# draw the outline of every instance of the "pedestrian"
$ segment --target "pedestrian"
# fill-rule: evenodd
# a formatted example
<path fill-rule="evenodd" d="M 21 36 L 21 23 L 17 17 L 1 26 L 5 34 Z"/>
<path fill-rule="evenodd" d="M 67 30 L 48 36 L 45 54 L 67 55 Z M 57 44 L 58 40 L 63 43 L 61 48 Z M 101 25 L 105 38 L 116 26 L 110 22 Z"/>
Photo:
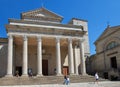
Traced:
<path fill-rule="evenodd" d="M 57 73 L 57 71 L 55 67 L 54 70 L 55 76 Z"/>
<path fill-rule="evenodd" d="M 19 77 L 19 71 L 17 69 L 15 73 L 16 77 Z"/>
<path fill-rule="evenodd" d="M 96 81 L 98 85 L 98 83 L 99 77 L 97 71 L 95 74 L 95 81 L 96 79 L 95 83 Z"/>
<path fill-rule="evenodd" d="M 70 79 L 67 75 L 67 80 L 66 85 L 70 84 Z"/>
<path fill-rule="evenodd" d="M 32 77 L 33 75 L 31 67 L 30 69 L 29 67 L 28 72 L 29 77 Z"/>
<path fill-rule="evenodd" d="M 64 79 L 63 85 L 64 83 L 66 86 L 67 82 L 67 76 L 65 74 Z"/>

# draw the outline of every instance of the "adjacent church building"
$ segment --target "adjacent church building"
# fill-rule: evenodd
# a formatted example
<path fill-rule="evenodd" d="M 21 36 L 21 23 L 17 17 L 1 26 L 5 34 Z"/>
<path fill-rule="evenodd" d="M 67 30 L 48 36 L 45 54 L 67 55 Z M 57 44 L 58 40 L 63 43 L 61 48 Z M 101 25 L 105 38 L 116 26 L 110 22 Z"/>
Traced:
<path fill-rule="evenodd" d="M 31 70 L 34 76 L 43 76 L 58 75 L 56 76 L 65 75 L 84 75 L 86 74 L 86 70 L 85 61 L 86 57 L 90 55 L 89 47 L 88 28 L 87 22 L 88 21 L 75 18 L 72 18 L 68 24 L 62 24 L 63 17 L 42 7 L 42 8 L 35 10 L 30 11 L 21 13 L 21 18 L 19 19 L 9 19 L 9 24 L 5 25 L 8 38 L 0 38 L 0 77 L 9 76 L 15 76 L 16 71 L 18 71 L 20 76 L 28 76 L 28 71 Z M 118 41 L 117 39 L 116 37 L 116 41 Z"/>
<path fill-rule="evenodd" d="M 100 76 L 101 76 L 108 79 L 108 78 L 111 79 L 118 79 L 116 78 L 120 77 L 120 26 L 116 26 L 110 27 L 108 26 L 98 39 L 96 40 L 94 44 L 95 44 L 96 48 L 96 54 L 91 56 L 91 57 L 87 59 L 87 72 L 91 74 L 95 74 L 93 73 L 98 72 Z"/>

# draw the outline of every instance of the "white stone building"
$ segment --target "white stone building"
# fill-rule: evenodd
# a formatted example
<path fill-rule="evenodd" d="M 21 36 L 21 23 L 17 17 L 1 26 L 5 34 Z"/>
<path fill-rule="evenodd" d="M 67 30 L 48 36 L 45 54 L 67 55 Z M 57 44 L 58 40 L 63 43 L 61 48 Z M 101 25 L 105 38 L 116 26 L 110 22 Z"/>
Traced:
<path fill-rule="evenodd" d="M 56 14 L 50 11 L 45 8 L 41 8 L 36 10 L 25 12 L 21 14 L 21 18 L 20 20 L 14 19 L 9 19 L 9 24 L 6 25 L 6 29 L 8 37 L 8 38 L 5 39 L 1 38 L 0 41 L 0 59 L 3 61 L 0 61 L 0 76 L 14 76 L 17 69 L 19 71 L 19 75 L 22 76 L 28 76 L 28 69 L 32 70 L 34 76 L 51 75 L 79 75 L 79 74 L 86 75 L 85 58 L 86 57 L 90 55 L 89 48 L 88 30 L 87 21 L 74 18 L 67 24 L 61 24 L 63 17 Z"/>
<path fill-rule="evenodd" d="M 101 35 L 95 42 L 94 45 L 95 43 L 96 49 L 96 54 L 91 56 L 87 61 L 87 73 L 88 71 L 91 75 L 92 74 L 96 72 L 100 72 L 98 73 L 103 77 L 112 79 L 113 78 L 114 80 L 114 77 L 119 77 L 120 75 L 119 76 L 120 72 L 120 26 L 116 26 L 112 27 L 107 27 L 103 33 Z"/>

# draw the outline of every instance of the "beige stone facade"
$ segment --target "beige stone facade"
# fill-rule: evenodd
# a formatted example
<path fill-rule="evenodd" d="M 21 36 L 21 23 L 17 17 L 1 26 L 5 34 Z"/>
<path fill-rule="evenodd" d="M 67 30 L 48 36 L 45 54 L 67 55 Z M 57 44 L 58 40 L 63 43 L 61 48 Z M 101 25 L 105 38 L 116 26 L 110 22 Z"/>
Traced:
<path fill-rule="evenodd" d="M 14 19 L 9 19 L 9 24 L 6 25 L 6 27 L 8 38 L 5 44 L 0 41 L 1 43 L 0 58 L 5 60 L 5 64 L 1 63 L 0 64 L 3 64 L 0 66 L 0 75 L 3 76 L 14 76 L 17 70 L 19 71 L 19 75 L 22 76 L 28 76 L 28 71 L 31 70 L 34 76 L 53 75 L 77 75 L 81 74 L 84 75 L 86 74 L 85 57 L 90 56 L 89 47 L 87 21 L 74 18 L 67 24 L 62 24 L 61 21 L 64 18 L 50 11 L 45 8 L 41 8 L 39 9 L 23 13 L 21 14 L 21 18 L 20 20 Z M 3 52 L 7 54 L 6 55 L 2 54 L 3 44 L 8 49 Z M 1 71 L 2 69 L 3 71 L 2 73 Z M 1 66 L 5 66 L 3 67 L 1 67 Z"/>
<path fill-rule="evenodd" d="M 89 66 L 90 68 L 92 69 L 87 71 L 92 74 L 92 73 L 99 72 L 100 75 L 106 78 L 113 78 L 117 76 L 119 77 L 120 71 L 120 35 L 119 37 L 120 33 L 120 26 L 113 26 L 115 27 L 110 27 L 106 28 L 104 32 L 102 34 L 95 42 L 96 50 L 96 54 L 92 56 L 87 60 L 88 68 Z"/>

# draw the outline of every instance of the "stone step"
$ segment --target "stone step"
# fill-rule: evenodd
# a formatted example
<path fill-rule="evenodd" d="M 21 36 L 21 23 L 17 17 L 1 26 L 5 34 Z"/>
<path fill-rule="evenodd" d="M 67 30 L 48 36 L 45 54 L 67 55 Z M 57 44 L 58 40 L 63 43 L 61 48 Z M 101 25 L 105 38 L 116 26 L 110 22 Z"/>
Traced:
<path fill-rule="evenodd" d="M 41 77 L 8 77 L 0 78 L 0 83 L 1 87 L 3 85 L 34 85 L 49 84 L 63 84 L 64 78 L 64 76 L 43 76 Z M 69 76 L 70 80 L 70 83 L 74 83 L 87 82 L 94 82 L 95 80 L 96 79 L 92 76 L 86 75 L 87 76 L 76 75 L 78 76 L 74 75 L 73 76 Z"/>

